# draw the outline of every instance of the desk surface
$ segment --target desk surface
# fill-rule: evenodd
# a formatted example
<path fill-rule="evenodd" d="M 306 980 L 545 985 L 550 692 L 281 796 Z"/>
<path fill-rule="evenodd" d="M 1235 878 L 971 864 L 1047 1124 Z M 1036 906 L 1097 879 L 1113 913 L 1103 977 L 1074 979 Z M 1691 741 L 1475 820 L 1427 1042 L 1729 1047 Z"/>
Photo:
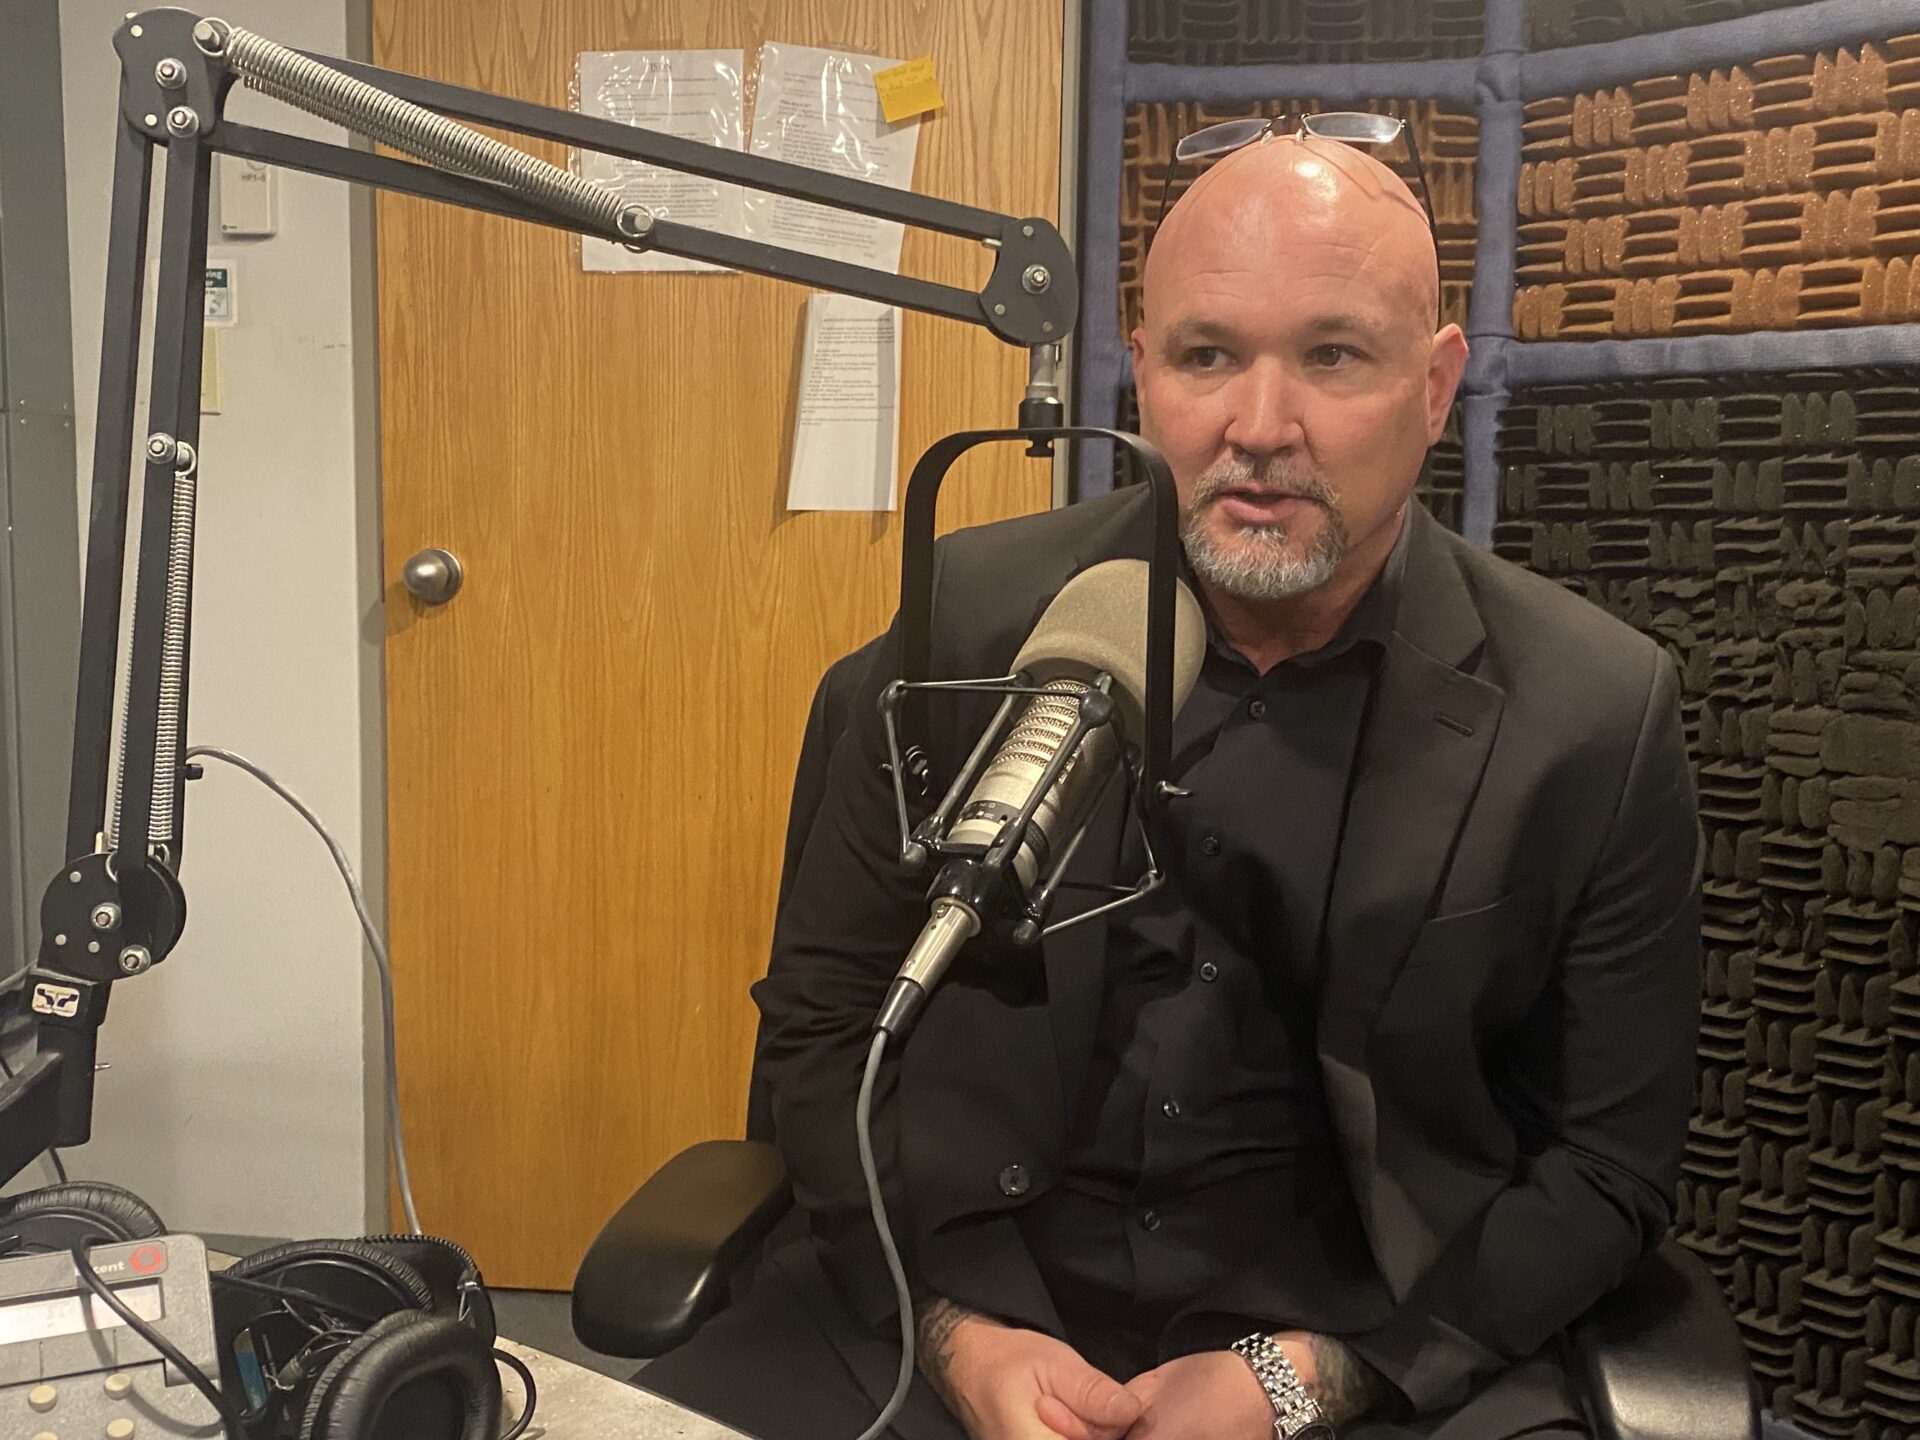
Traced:
<path fill-rule="evenodd" d="M 739 1432 L 636 1387 L 504 1338 L 498 1344 L 528 1364 L 538 1388 L 537 1413 L 525 1440 L 746 1440 Z M 518 1377 L 502 1365 L 503 1413 L 509 1424 L 520 1412 L 524 1394 Z"/>

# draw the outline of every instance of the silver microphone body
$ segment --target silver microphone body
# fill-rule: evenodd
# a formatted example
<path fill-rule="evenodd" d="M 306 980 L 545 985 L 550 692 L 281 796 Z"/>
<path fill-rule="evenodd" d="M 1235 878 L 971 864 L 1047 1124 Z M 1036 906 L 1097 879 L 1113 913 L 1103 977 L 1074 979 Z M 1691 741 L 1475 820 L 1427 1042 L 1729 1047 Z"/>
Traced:
<path fill-rule="evenodd" d="M 1063 674 L 1046 682 L 1043 695 L 1033 697 L 977 782 L 947 834 L 951 842 L 989 846 L 1030 801 L 1047 770 L 1066 743 L 1077 717 L 1080 698 L 1091 692 L 1106 673 L 1101 671 L 1092 682 Z M 1030 890 L 1115 763 L 1120 749 L 1112 727 L 1104 726 L 1087 732 L 1038 806 L 1012 862 L 1021 890 Z"/>

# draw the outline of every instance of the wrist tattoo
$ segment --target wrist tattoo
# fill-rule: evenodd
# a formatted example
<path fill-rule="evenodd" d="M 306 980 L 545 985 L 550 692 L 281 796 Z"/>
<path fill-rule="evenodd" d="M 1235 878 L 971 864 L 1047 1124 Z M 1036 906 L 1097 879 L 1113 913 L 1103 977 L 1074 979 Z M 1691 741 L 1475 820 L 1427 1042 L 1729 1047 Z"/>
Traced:
<path fill-rule="evenodd" d="M 1335 1338 L 1319 1334 L 1309 1334 L 1304 1337 L 1314 1361 L 1314 1381 L 1309 1389 L 1330 1425 L 1340 1426 L 1362 1417 L 1380 1403 L 1385 1394 L 1385 1381 L 1347 1346 Z"/>
<path fill-rule="evenodd" d="M 948 1395 L 947 1374 L 952 1361 L 952 1337 L 963 1321 L 977 1317 L 976 1313 L 943 1297 L 936 1297 L 916 1309 L 916 1366 L 933 1388 L 944 1398 Z"/>

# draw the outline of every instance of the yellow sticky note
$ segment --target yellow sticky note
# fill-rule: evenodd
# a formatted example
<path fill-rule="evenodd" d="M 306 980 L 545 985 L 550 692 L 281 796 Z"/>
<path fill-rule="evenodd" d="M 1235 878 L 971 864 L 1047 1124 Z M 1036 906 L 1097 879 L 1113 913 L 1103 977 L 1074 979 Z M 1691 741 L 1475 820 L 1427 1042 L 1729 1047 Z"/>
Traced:
<path fill-rule="evenodd" d="M 890 124 L 942 108 L 944 103 L 932 58 L 927 55 L 875 73 L 874 79 L 883 115 Z"/>

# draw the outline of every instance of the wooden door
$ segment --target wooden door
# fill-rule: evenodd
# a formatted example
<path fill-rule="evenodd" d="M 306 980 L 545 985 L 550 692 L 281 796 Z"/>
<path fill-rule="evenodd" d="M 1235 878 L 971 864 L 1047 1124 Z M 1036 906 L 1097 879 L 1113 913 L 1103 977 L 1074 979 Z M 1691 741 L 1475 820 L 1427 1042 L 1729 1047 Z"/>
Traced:
<path fill-rule="evenodd" d="M 783 501 L 803 289 L 749 276 L 583 274 L 572 236 L 418 201 L 382 196 L 379 229 L 391 913 L 403 1106 L 423 1223 L 472 1247 L 495 1284 L 562 1289 L 598 1226 L 648 1173 L 691 1141 L 740 1134 L 753 1024 L 747 988 L 764 970 L 789 785 L 811 688 L 826 665 L 885 626 L 897 584 L 898 516 L 786 512 Z M 579 50 L 742 47 L 752 59 L 763 39 L 936 60 L 948 106 L 922 126 L 915 188 L 1014 214 L 1056 214 L 1062 7 L 1039 0 L 376 0 L 376 64 L 562 107 Z M 901 470 L 941 433 L 1013 422 L 1025 354 L 955 322 L 909 315 L 903 328 Z M 942 524 L 971 523 L 1046 507 L 1049 469 L 1008 446 L 955 477 Z M 977 245 L 908 231 L 902 271 L 975 287 L 991 260 Z M 407 557 L 430 545 L 452 550 L 467 570 L 463 591 L 442 609 L 421 607 L 398 584 Z"/>

